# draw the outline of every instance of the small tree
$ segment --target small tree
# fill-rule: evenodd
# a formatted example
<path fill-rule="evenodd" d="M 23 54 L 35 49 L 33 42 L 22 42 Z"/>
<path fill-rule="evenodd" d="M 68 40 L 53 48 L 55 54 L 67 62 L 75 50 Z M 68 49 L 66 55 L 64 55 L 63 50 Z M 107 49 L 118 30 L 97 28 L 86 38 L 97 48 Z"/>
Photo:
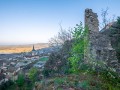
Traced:
<path fill-rule="evenodd" d="M 20 74 L 19 73 L 18 78 L 16 82 L 19 88 L 20 87 L 21 88 L 24 84 L 25 83 L 25 79 L 23 74 Z"/>
<path fill-rule="evenodd" d="M 56 46 L 63 45 L 65 41 L 71 40 L 72 39 L 72 35 L 71 30 L 72 29 L 66 30 L 61 27 L 60 26 L 60 30 L 56 36 L 52 37 L 49 41 L 49 46 Z"/>
<path fill-rule="evenodd" d="M 109 8 L 107 7 L 106 9 L 102 9 L 101 13 L 102 21 L 100 28 L 103 29 L 103 28 L 106 29 L 108 25 L 109 24 L 115 21 L 116 19 L 115 15 L 114 15 L 108 19 L 109 12 L 108 14 L 108 12 Z"/>
<path fill-rule="evenodd" d="M 120 17 L 117 18 L 117 23 L 120 24 Z"/>
<path fill-rule="evenodd" d="M 28 75 L 31 81 L 32 79 L 33 83 L 37 78 L 37 72 L 38 72 L 37 68 L 31 68 Z"/>
<path fill-rule="evenodd" d="M 78 23 L 75 28 L 72 33 L 73 33 L 73 38 L 74 42 L 72 46 L 71 57 L 69 57 L 70 62 L 71 66 L 71 67 L 70 71 L 74 73 L 78 73 L 82 64 L 83 64 L 84 60 L 84 53 L 86 48 L 87 50 L 88 45 L 87 47 L 88 41 L 88 40 L 86 36 L 88 35 L 88 29 L 87 28 L 83 28 L 82 24 L 81 22 L 79 26 Z"/>
<path fill-rule="evenodd" d="M 106 8 L 106 10 L 102 9 L 102 14 L 101 12 L 102 19 L 102 23 L 104 29 L 105 26 L 105 29 L 108 23 L 108 19 L 107 18 L 108 14 L 108 10 L 110 9 Z"/>

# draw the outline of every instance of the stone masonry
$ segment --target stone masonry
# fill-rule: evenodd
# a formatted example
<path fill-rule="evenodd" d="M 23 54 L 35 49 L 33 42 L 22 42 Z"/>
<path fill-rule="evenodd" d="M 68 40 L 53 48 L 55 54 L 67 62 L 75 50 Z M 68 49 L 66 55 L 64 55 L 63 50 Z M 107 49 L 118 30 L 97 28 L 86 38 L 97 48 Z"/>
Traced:
<path fill-rule="evenodd" d="M 112 48 L 110 38 L 106 35 L 99 32 L 99 23 L 97 14 L 92 11 L 92 9 L 86 9 L 85 12 L 85 26 L 87 26 L 89 30 L 89 48 L 88 52 L 89 50 L 89 54 L 88 56 L 93 59 L 96 60 L 100 61 L 101 60 L 106 62 L 108 66 L 113 67 L 111 68 L 115 68 L 116 71 L 120 73 L 120 71 L 118 61 L 116 55 L 116 51 Z"/>

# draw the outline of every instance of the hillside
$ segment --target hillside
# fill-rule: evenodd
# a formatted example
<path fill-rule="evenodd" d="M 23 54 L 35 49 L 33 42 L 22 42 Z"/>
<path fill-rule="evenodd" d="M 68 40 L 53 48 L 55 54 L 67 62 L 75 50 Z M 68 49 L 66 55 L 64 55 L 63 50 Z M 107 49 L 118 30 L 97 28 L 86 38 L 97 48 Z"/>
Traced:
<path fill-rule="evenodd" d="M 0 53 L 15 53 L 28 52 L 32 50 L 32 48 L 33 44 L 29 44 L 27 45 L 3 45 L 5 46 L 1 45 L 0 48 Z M 48 47 L 48 44 L 46 43 L 37 43 L 39 44 L 34 44 L 34 46 L 36 50 L 39 49 Z"/>

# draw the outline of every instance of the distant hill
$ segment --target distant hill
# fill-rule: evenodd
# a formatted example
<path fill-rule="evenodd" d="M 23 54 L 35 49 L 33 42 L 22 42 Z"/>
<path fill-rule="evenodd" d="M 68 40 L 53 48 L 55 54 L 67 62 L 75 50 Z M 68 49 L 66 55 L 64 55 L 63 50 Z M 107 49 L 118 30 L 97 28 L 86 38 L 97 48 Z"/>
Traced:
<path fill-rule="evenodd" d="M 29 44 L 27 45 L 0 45 L 0 54 L 3 54 L 6 53 L 4 54 L 9 53 L 15 53 L 28 52 L 32 50 L 33 44 Z M 48 47 L 48 43 L 36 43 L 38 44 L 34 44 L 35 49 L 38 50 L 39 49 Z"/>

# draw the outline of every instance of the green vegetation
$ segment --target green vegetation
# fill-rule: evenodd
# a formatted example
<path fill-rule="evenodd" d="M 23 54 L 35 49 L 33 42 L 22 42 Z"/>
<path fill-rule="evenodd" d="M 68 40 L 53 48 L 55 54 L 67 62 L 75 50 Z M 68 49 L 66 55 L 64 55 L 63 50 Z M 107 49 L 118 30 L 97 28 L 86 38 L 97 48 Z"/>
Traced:
<path fill-rule="evenodd" d="M 72 47 L 67 46 L 71 44 L 68 44 L 64 43 L 65 47 L 63 46 L 62 50 L 57 54 L 58 53 L 52 54 L 51 53 L 51 57 L 48 61 L 50 62 L 46 64 L 48 68 L 46 70 L 44 75 L 48 76 L 51 75 L 51 76 L 58 75 L 62 75 L 64 76 L 59 77 L 59 76 L 52 79 L 53 80 L 47 79 L 51 81 L 49 82 L 48 83 L 49 89 L 46 88 L 46 90 L 51 90 L 53 89 L 49 87 L 54 87 L 58 90 L 64 90 L 64 88 L 71 88 L 71 87 L 75 89 L 94 90 L 119 90 L 120 86 L 120 80 L 119 76 L 115 71 L 115 70 L 107 65 L 106 62 L 102 61 L 97 61 L 93 59 L 93 58 L 89 56 L 89 40 L 88 35 L 89 37 L 89 32 L 87 27 L 83 28 L 82 23 L 78 24 L 80 25 L 77 24 L 75 28 L 72 32 L 73 38 L 73 40 L 69 41 L 72 45 Z M 61 70 L 66 68 L 69 69 L 69 73 L 64 73 L 64 75 L 60 73 Z M 62 67 L 61 69 L 61 67 L 58 66 L 60 65 L 56 63 L 60 61 L 59 60 L 62 62 Z M 66 53 L 61 52 L 67 49 L 65 48 L 68 47 L 69 47 L 69 48 Z M 65 64 L 66 64 L 65 68 L 63 66 L 64 65 L 63 60 L 65 63 L 66 60 L 67 59 L 68 59 L 66 63 Z M 61 57 L 66 57 L 64 56 L 69 56 L 65 59 L 64 59 Z M 52 68 L 56 67 L 56 71 Z M 41 83 L 42 84 L 44 88 L 44 84 Z M 85 61 L 86 59 L 86 63 Z"/>
<path fill-rule="evenodd" d="M 100 62 L 96 61 L 90 57 L 88 56 L 89 48 L 88 50 L 89 46 L 88 48 L 89 43 L 88 36 L 89 33 L 87 28 L 84 29 L 82 26 L 82 24 L 78 25 L 77 26 L 73 32 L 74 42 L 72 47 L 71 56 L 70 58 L 69 56 L 69 62 L 70 60 L 71 67 L 70 69 L 72 73 L 77 74 L 81 74 L 85 73 L 87 75 L 89 74 L 94 76 L 95 74 L 97 78 L 98 77 L 102 80 L 100 84 L 102 84 L 103 90 L 119 90 L 120 86 L 120 79 L 118 75 L 118 74 L 115 73 L 113 68 L 107 66 L 106 68 L 106 63 L 103 61 Z M 87 63 L 84 62 L 85 57 L 84 59 L 85 54 L 88 58 L 87 59 Z M 81 85 L 86 86 L 87 82 L 86 84 L 85 82 Z M 86 88 L 87 90 L 87 87 Z"/>
<path fill-rule="evenodd" d="M 38 71 L 36 68 L 32 68 L 29 71 L 28 77 L 25 77 L 25 75 L 21 74 L 19 74 L 17 80 L 14 83 L 13 82 L 8 82 L 8 84 L 4 84 L 6 86 L 6 85 L 10 85 L 6 88 L 2 86 L 2 87 L 0 87 L 0 90 L 32 90 L 34 86 L 35 81 L 37 81 Z M 2 89 L 1 89 L 2 88 Z"/>
<path fill-rule="evenodd" d="M 37 79 L 37 74 L 38 72 L 37 68 L 31 68 L 29 72 L 28 76 L 32 82 L 35 82 Z"/>
<path fill-rule="evenodd" d="M 74 42 L 73 43 L 71 52 L 71 56 L 69 58 L 71 66 L 71 67 L 70 71 L 76 73 L 78 73 L 80 69 L 83 65 L 84 60 L 84 56 L 85 50 L 88 51 L 86 50 L 88 46 L 88 29 L 87 28 L 83 28 L 82 25 L 82 24 L 81 22 L 79 26 L 78 23 L 72 33 L 73 35 Z"/>
<path fill-rule="evenodd" d="M 120 31 L 120 17 L 117 18 L 117 23 L 116 23 L 110 28 L 110 32 L 109 35 L 111 38 L 111 44 L 114 49 L 115 49 L 117 58 L 118 58 L 118 62 L 120 63 L 120 33 L 119 35 Z"/>
<path fill-rule="evenodd" d="M 18 86 L 18 87 L 22 87 L 23 86 L 25 82 L 24 79 L 24 75 L 20 74 L 19 73 L 18 78 L 16 82 Z"/>
<path fill-rule="evenodd" d="M 0 90 L 8 90 L 8 87 L 12 87 L 14 84 L 14 82 L 10 80 L 6 82 L 1 84 L 0 86 Z M 9 90 L 10 90 L 10 89 L 9 88 Z M 13 89 L 12 88 L 12 90 L 13 90 Z M 15 90 L 15 89 L 14 88 L 14 90 Z"/>
<path fill-rule="evenodd" d="M 111 85 L 107 83 L 99 77 L 95 76 L 97 75 L 89 74 L 80 73 L 78 74 L 72 74 L 64 76 L 59 76 L 52 78 L 49 79 L 44 81 L 45 82 L 38 82 L 39 89 L 42 90 L 44 86 L 44 89 L 47 90 L 53 90 L 53 86 L 55 90 L 67 90 L 71 89 L 76 90 L 119 90 L 119 88 L 115 87 L 114 87 Z M 45 87 L 46 86 L 48 87 Z"/>
<path fill-rule="evenodd" d="M 117 23 L 120 24 L 120 17 L 117 18 Z"/>
<path fill-rule="evenodd" d="M 46 85 L 42 83 L 40 83 L 40 86 L 44 87 L 45 86 L 49 86 L 45 89 L 48 90 L 53 90 L 52 86 L 53 87 L 58 90 L 70 89 L 71 88 L 77 90 L 115 90 L 119 90 L 120 86 L 120 79 L 118 75 L 113 68 L 107 66 L 106 62 L 102 61 L 97 61 L 88 55 L 89 53 L 89 37 L 88 39 L 89 34 L 88 29 L 86 26 L 84 29 L 81 22 L 78 26 L 78 23 L 75 28 L 72 32 L 73 38 L 74 39 L 65 43 L 64 42 L 63 48 L 57 53 L 51 54 L 50 58 L 47 63 L 46 65 L 47 69 L 45 68 L 44 76 L 53 76 L 51 75 L 55 76 L 51 79 L 46 80 Z M 67 73 L 61 74 L 60 71 L 64 71 L 61 69 L 69 69 L 69 71 Z M 60 61 L 61 61 L 62 65 L 61 67 L 56 63 Z M 52 68 L 56 67 L 56 71 Z M 69 56 L 68 57 L 64 59 L 65 56 Z M 72 44 L 72 46 L 69 47 L 69 45 Z M 65 49 L 67 52 L 65 54 Z M 63 65 L 66 64 L 65 67 Z M 84 61 L 87 60 L 87 62 Z M 62 76 L 59 76 L 60 74 Z M 67 48 L 68 46 L 69 48 Z M 64 60 L 64 64 L 63 62 Z M 56 76 L 57 74 L 58 76 Z M 41 87 L 40 89 L 42 89 Z M 69 49 L 67 50 L 66 49 Z M 66 60 L 67 59 L 69 60 Z M 66 61 L 68 62 L 65 62 Z M 69 72 L 71 73 L 68 73 Z"/>

